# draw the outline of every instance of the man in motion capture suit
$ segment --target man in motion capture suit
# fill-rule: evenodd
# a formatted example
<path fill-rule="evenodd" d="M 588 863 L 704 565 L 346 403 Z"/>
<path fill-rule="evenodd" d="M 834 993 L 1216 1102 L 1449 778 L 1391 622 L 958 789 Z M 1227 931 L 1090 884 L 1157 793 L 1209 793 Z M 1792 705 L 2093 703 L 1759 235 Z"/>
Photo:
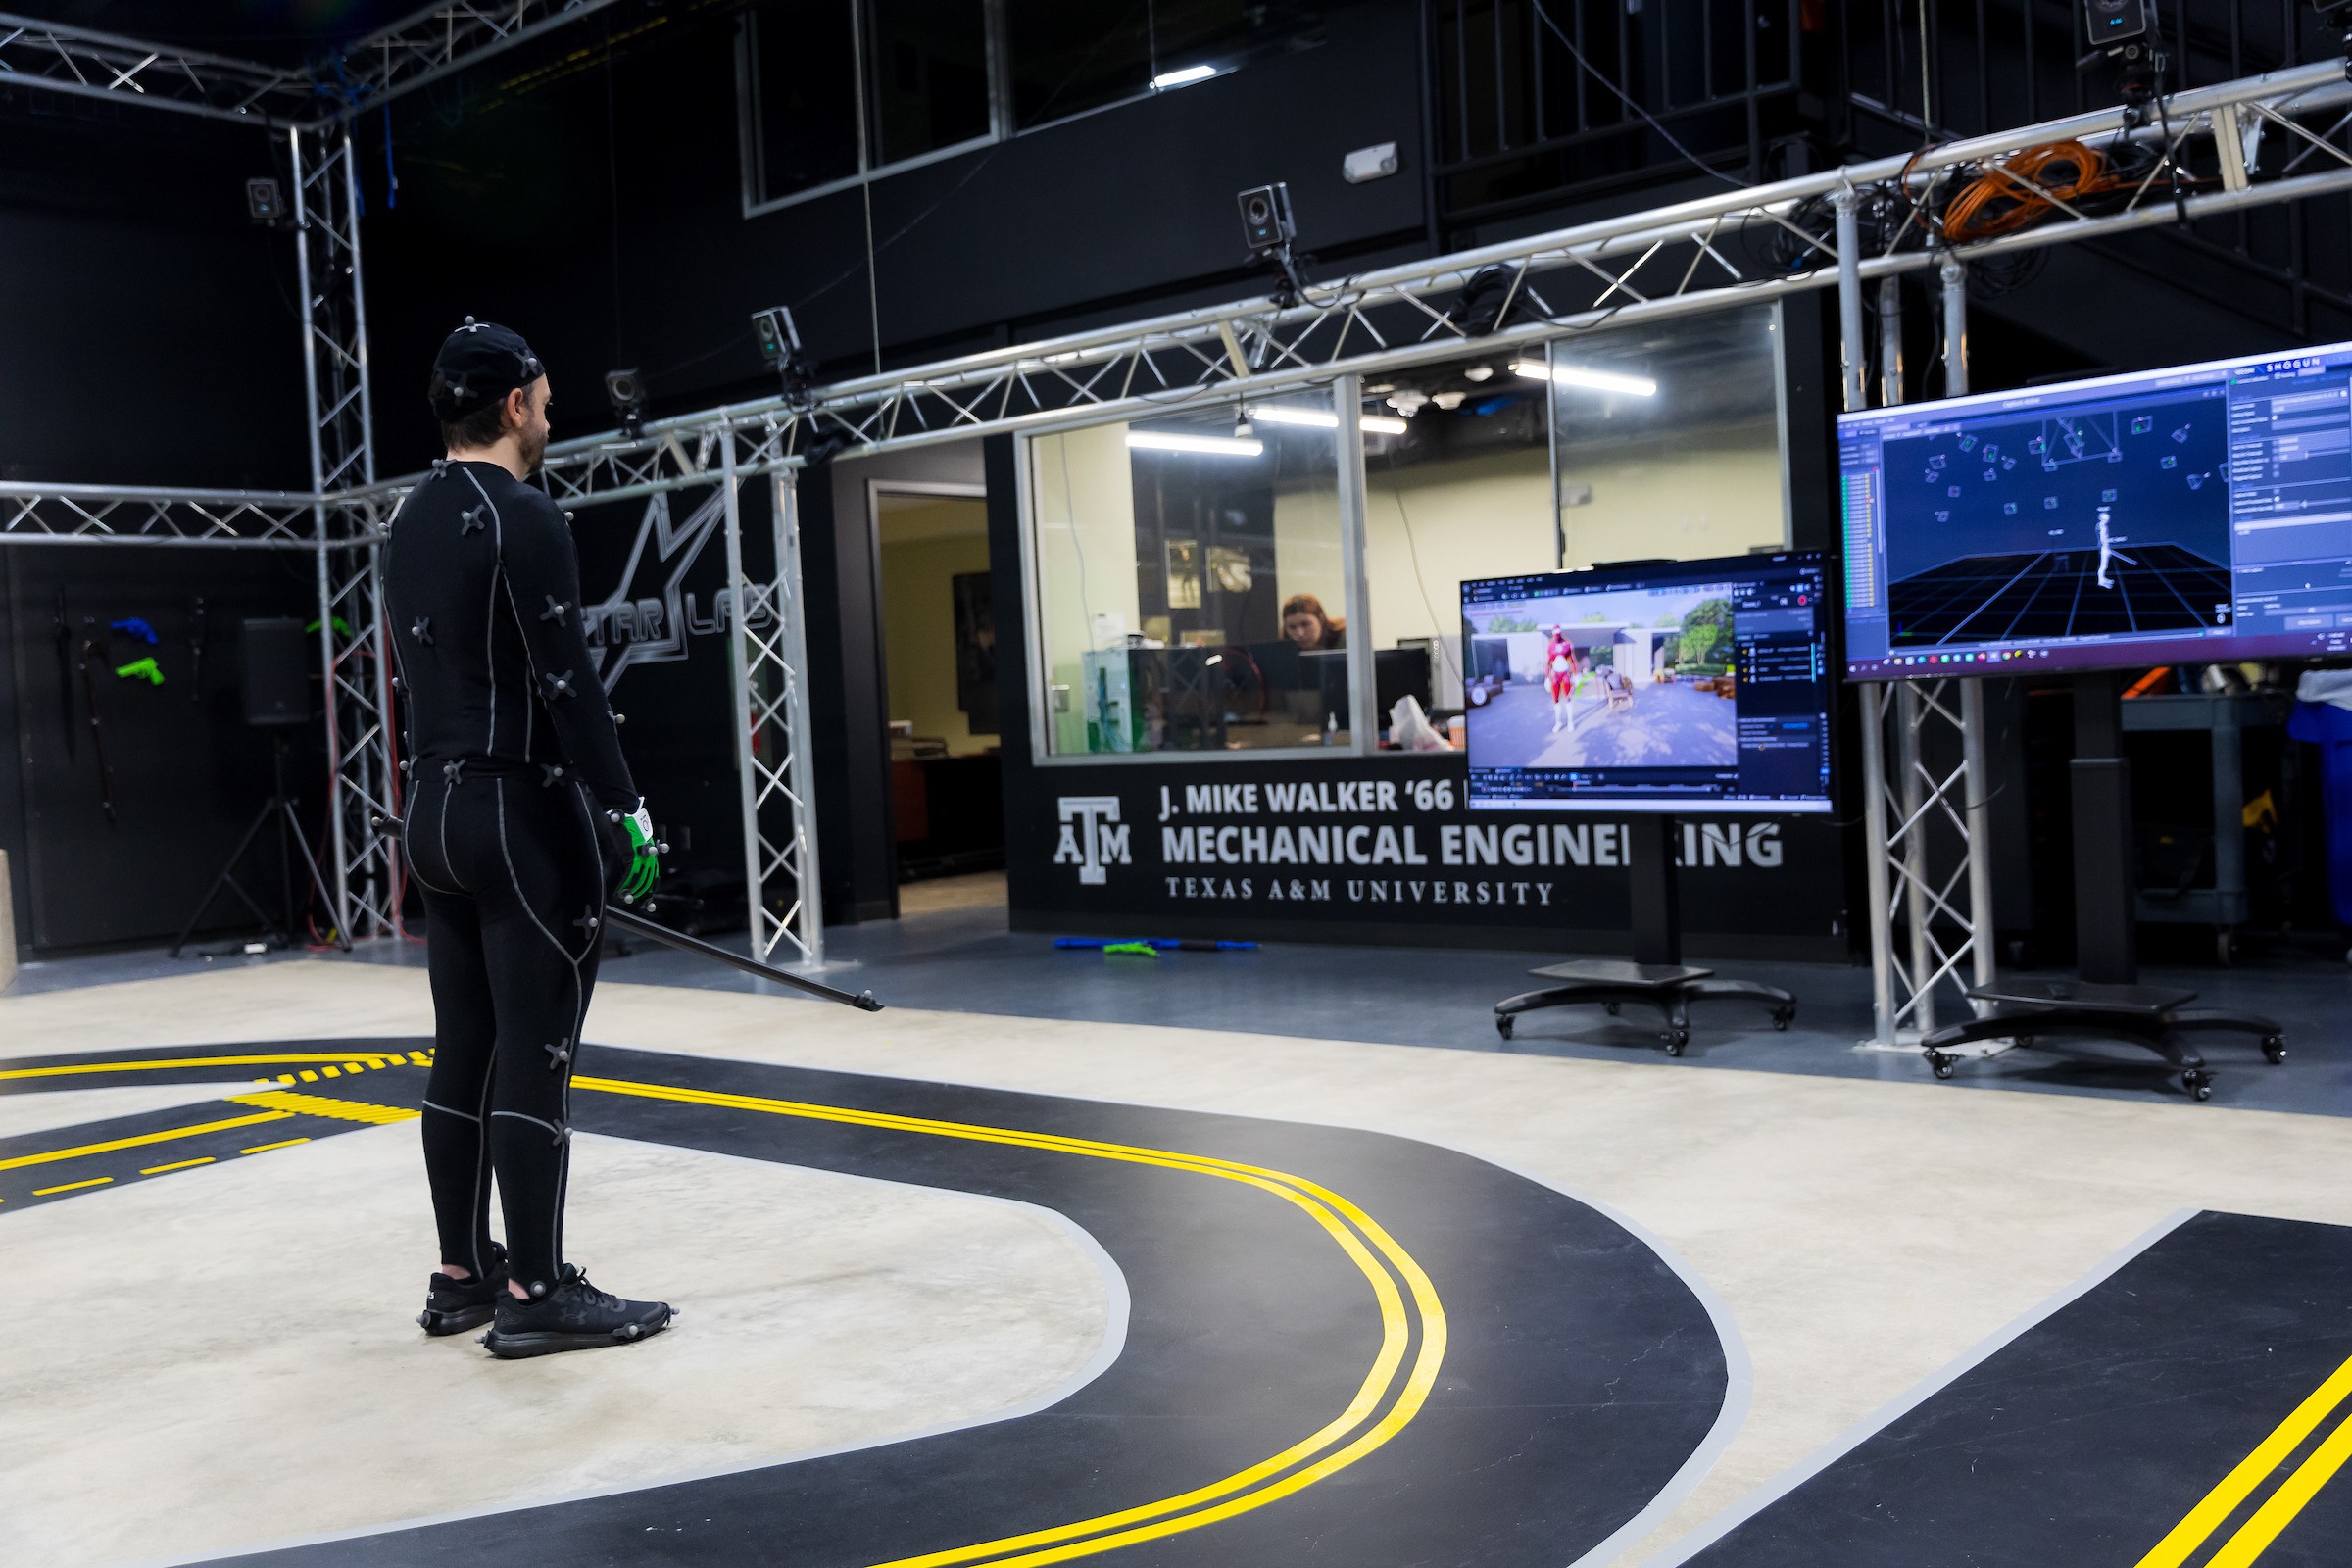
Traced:
<path fill-rule="evenodd" d="M 481 1343 L 503 1359 L 629 1344 L 669 1325 L 667 1303 L 626 1300 L 597 1289 L 562 1255 L 563 1223 L 571 1138 L 570 1082 L 598 963 L 607 893 L 633 901 L 653 888 L 659 847 L 627 767 L 582 621 L 576 556 L 565 514 L 526 479 L 548 443 L 548 377 L 519 334 L 468 318 L 437 354 L 428 394 L 448 450 L 392 521 L 382 563 L 387 615 L 407 714 L 406 854 L 425 906 L 437 1046 L 422 1115 L 422 1141 L 442 1257 L 418 1321 L 428 1335 L 451 1335 L 493 1321 Z M 488 1235 L 492 1175 L 501 1194 L 508 1247 Z"/>

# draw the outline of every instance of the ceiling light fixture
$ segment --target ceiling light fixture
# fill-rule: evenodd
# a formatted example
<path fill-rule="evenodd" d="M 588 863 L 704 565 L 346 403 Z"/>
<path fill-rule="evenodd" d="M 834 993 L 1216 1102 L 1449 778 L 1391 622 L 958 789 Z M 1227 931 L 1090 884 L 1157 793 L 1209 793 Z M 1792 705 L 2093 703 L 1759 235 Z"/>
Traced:
<path fill-rule="evenodd" d="M 1338 413 L 1328 410 L 1294 406 L 1266 405 L 1250 407 L 1247 413 L 1250 419 L 1274 424 L 1336 430 L 1339 424 Z M 1360 416 L 1360 428 L 1365 432 L 1383 434 L 1403 434 L 1409 427 L 1405 420 L 1389 416 L 1368 415 Z"/>
<path fill-rule="evenodd" d="M 1547 378 L 1560 385 L 1644 397 L 1652 396 L 1658 391 L 1655 379 L 1614 373 L 1562 365 L 1546 365 L 1541 362 L 1519 362 L 1510 366 L 1514 373 L 1525 378 L 1541 380 Z"/>
<path fill-rule="evenodd" d="M 1211 78 L 1218 74 L 1213 66 L 1202 64 L 1164 73 L 1152 78 L 1151 85 L 1154 90 L 1163 90 L 1191 84 Z"/>
<path fill-rule="evenodd" d="M 1254 458 L 1262 454 L 1263 448 L 1261 441 L 1221 436 L 1131 430 L 1126 437 L 1126 444 L 1130 449 L 1139 450 Z"/>

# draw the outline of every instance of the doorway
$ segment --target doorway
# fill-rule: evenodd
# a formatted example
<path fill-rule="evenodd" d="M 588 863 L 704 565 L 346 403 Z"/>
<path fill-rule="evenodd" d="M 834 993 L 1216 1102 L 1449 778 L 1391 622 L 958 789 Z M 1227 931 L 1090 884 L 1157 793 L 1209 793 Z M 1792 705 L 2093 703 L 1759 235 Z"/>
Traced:
<path fill-rule="evenodd" d="M 1004 849 L 995 675 L 995 624 L 985 489 L 978 486 L 874 480 L 869 491 L 878 548 L 901 916 L 1004 903 Z"/>

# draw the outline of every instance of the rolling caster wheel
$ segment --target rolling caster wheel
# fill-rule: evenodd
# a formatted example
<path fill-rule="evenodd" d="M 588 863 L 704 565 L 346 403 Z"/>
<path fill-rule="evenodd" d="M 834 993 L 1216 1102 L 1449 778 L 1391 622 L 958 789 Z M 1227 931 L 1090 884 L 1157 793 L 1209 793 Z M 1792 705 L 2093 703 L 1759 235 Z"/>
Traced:
<path fill-rule="evenodd" d="M 1513 1039 L 1514 1019 L 1513 1015 L 1498 1015 L 1495 1020 L 1495 1026 L 1500 1038 L 1507 1041 Z"/>
<path fill-rule="evenodd" d="M 2211 1074 L 2193 1070 L 2183 1074 L 2183 1084 L 2193 1099 L 2200 1102 L 2210 1101 L 2212 1093 Z"/>
<path fill-rule="evenodd" d="M 1942 1053 L 1931 1053 L 1928 1057 L 1934 1076 L 1939 1080 L 1950 1080 L 1955 1076 L 1956 1068 L 1955 1058 Z"/>
<path fill-rule="evenodd" d="M 1603 1004 L 1604 1011 L 1610 1016 L 1615 1017 L 1621 1015 L 1621 1004 L 1616 1002 L 1607 1002 Z"/>
<path fill-rule="evenodd" d="M 2266 1058 L 2274 1065 L 2282 1064 L 2286 1057 L 2286 1046 L 2281 1036 L 2270 1036 L 2263 1041 L 2262 1048 Z"/>
<path fill-rule="evenodd" d="M 1775 1009 L 1772 1015 L 1772 1026 L 1777 1031 L 1787 1031 L 1789 1027 L 1793 1015 L 1792 1011 L 1786 1009 Z"/>
<path fill-rule="evenodd" d="M 1667 1034 L 1665 1048 L 1666 1054 L 1671 1056 L 1681 1056 L 1690 1039 L 1690 1032 L 1683 1028 L 1675 1028 Z"/>

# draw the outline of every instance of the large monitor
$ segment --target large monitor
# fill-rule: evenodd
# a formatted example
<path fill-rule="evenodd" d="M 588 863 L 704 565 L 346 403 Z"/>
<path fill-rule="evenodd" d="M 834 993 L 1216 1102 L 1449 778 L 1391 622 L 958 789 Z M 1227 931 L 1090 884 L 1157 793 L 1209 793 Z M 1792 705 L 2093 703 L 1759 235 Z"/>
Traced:
<path fill-rule="evenodd" d="M 1881 679 L 2029 669 L 2080 669 L 2347 653 L 2352 637 L 2352 344 L 2337 345 L 1849 414 L 1838 418 L 1846 555 L 1846 674 Z"/>
<path fill-rule="evenodd" d="M 1795 812 L 1829 810 L 1831 682 L 1826 636 L 1824 557 L 1817 553 L 1788 553 L 1465 581 L 1462 593 L 1469 806 L 1475 808 Z"/>

